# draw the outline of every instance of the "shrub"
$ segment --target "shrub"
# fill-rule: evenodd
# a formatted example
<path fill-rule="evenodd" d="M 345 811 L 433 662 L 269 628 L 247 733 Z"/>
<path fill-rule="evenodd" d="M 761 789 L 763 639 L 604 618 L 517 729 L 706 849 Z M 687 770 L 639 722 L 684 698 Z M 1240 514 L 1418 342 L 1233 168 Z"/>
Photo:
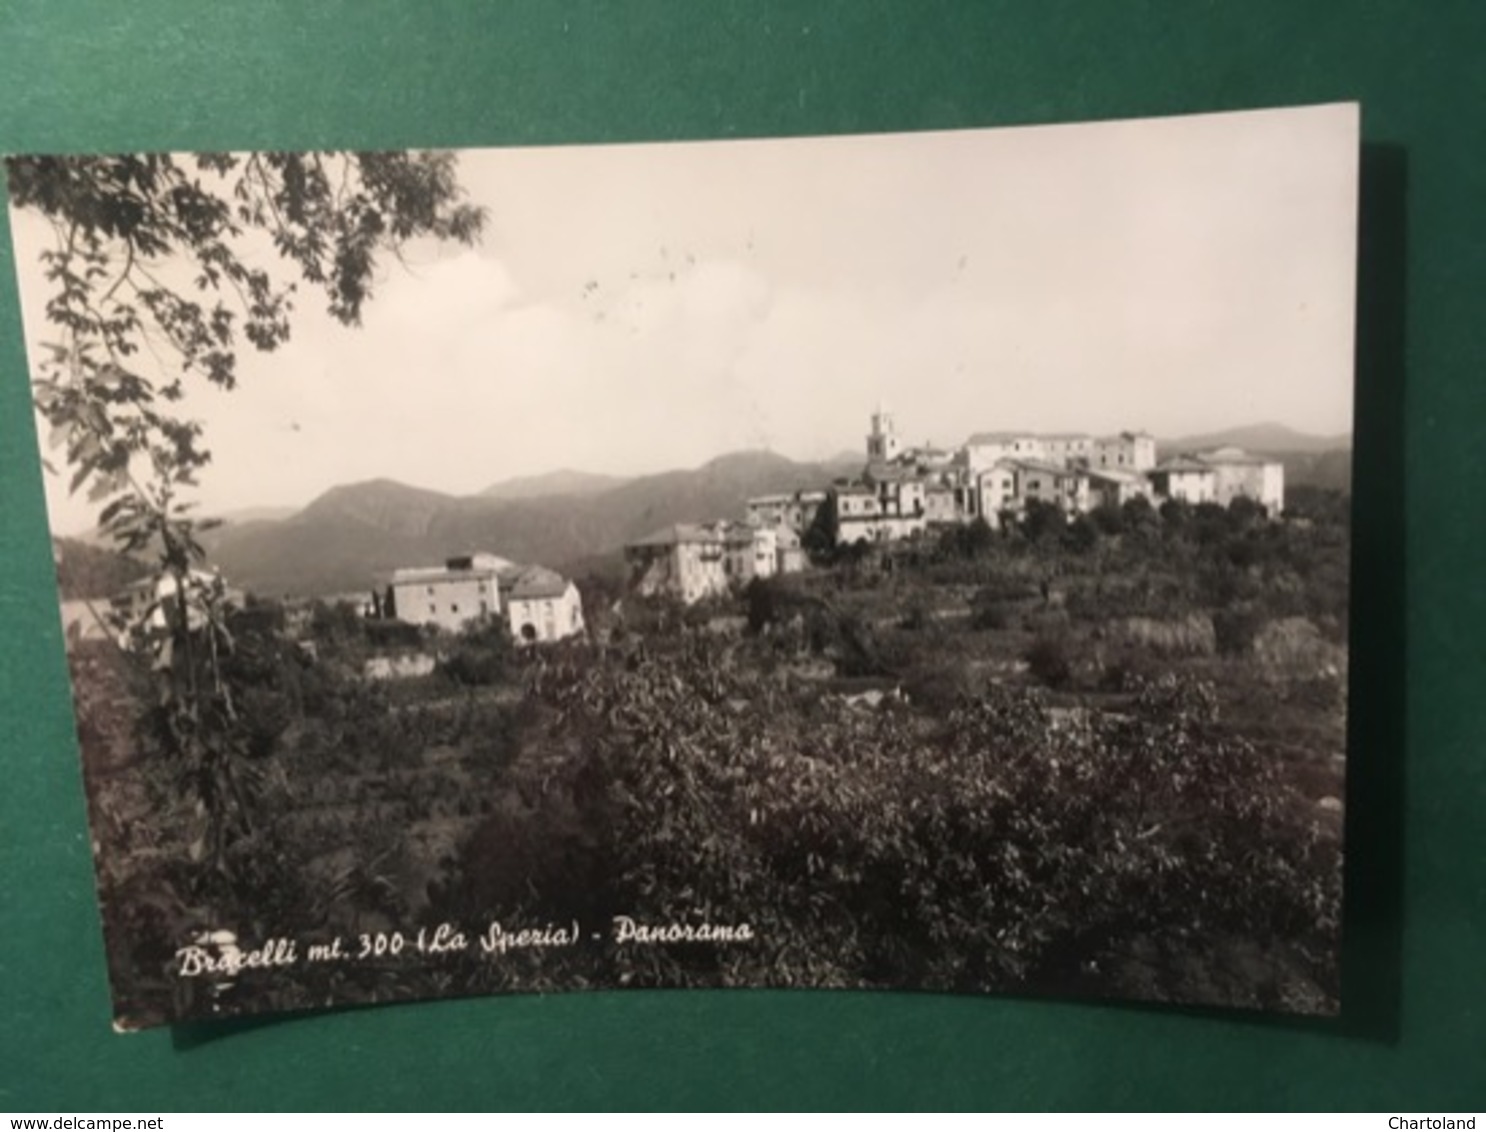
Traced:
<path fill-rule="evenodd" d="M 933 625 L 935 621 L 933 613 L 922 602 L 914 602 L 907 609 L 900 621 L 900 628 L 910 631 L 921 631 Z"/>
<path fill-rule="evenodd" d="M 1003 631 L 1012 628 L 1016 619 L 1016 607 L 1014 603 L 999 600 L 977 601 L 972 612 L 971 624 L 974 629 L 985 631 Z"/>
<path fill-rule="evenodd" d="M 771 578 L 755 577 L 748 583 L 743 592 L 748 629 L 756 634 L 780 619 L 783 611 L 783 596 L 780 583 Z"/>
<path fill-rule="evenodd" d="M 1063 545 L 1075 554 L 1088 554 L 1097 547 L 1099 540 L 1099 531 L 1094 522 L 1086 516 L 1078 515 L 1068 526 L 1063 536 Z"/>
<path fill-rule="evenodd" d="M 1265 520 L 1268 514 L 1264 506 L 1256 500 L 1240 494 L 1230 501 L 1228 511 L 1234 525 L 1240 528 L 1246 528 Z"/>
<path fill-rule="evenodd" d="M 364 622 L 364 630 L 368 643 L 374 648 L 384 650 L 412 650 L 420 648 L 424 642 L 423 630 L 418 625 L 393 619 L 374 619 Z"/>
<path fill-rule="evenodd" d="M 1113 503 L 1102 503 L 1089 513 L 1089 518 L 1099 533 L 1112 536 L 1122 533 L 1127 525 L 1127 516 L 1125 510 Z"/>
<path fill-rule="evenodd" d="M 1021 529 L 1026 538 L 1034 543 L 1053 538 L 1062 533 L 1066 525 L 1066 514 L 1057 505 L 1034 499 L 1028 501 L 1022 522 Z"/>
<path fill-rule="evenodd" d="M 1211 619 L 1203 615 L 1192 614 L 1183 618 L 1169 619 L 1157 619 L 1145 617 L 1131 617 L 1112 623 L 1107 631 L 1111 641 L 1140 648 L 1154 654 L 1171 656 L 1211 655 L 1216 649 L 1215 633 Z"/>
<path fill-rule="evenodd" d="M 957 557 L 971 559 L 986 555 L 996 543 L 996 534 L 984 518 L 978 517 L 967 524 L 956 524 L 945 529 L 938 538 L 937 551 L 938 555 L 945 558 Z"/>
<path fill-rule="evenodd" d="M 1029 648 L 1024 657 L 1033 676 L 1050 688 L 1059 689 L 1066 687 L 1071 683 L 1073 673 L 1065 638 L 1057 636 L 1039 636 Z"/>
<path fill-rule="evenodd" d="M 1155 527 L 1159 521 L 1159 517 L 1147 496 L 1140 495 L 1128 500 L 1120 506 L 1124 527 L 1131 530 Z"/>
<path fill-rule="evenodd" d="M 1325 640 L 1314 622 L 1302 617 L 1289 617 L 1268 622 L 1255 635 L 1253 649 L 1267 675 L 1274 677 L 1302 677 L 1331 674 L 1342 670 L 1345 664 L 1345 651 Z"/>
<path fill-rule="evenodd" d="M 493 685 L 503 681 L 512 659 L 513 647 L 503 621 L 492 621 L 486 624 L 468 630 L 459 637 L 454 647 L 440 662 L 437 670 L 457 684 L 472 687 Z"/>
<path fill-rule="evenodd" d="M 1233 656 L 1246 654 L 1251 651 L 1256 636 L 1263 624 L 1263 617 L 1253 608 L 1237 607 L 1215 611 L 1211 617 L 1217 651 L 1221 654 Z"/>

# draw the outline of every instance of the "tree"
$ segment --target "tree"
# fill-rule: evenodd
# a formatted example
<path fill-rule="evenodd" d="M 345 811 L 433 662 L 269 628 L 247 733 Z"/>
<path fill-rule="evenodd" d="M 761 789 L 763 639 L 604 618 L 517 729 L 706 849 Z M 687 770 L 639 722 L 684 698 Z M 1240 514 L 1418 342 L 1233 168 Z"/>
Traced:
<path fill-rule="evenodd" d="M 969 523 L 953 526 L 942 534 L 939 541 L 939 553 L 945 557 L 977 558 L 987 553 L 996 541 L 995 533 L 983 517 L 978 516 Z"/>
<path fill-rule="evenodd" d="M 1094 521 L 1084 515 L 1078 515 L 1068 525 L 1063 536 L 1063 543 L 1070 550 L 1078 554 L 1088 554 L 1099 546 L 1099 530 Z"/>
<path fill-rule="evenodd" d="M 1029 541 L 1037 543 L 1049 540 L 1062 533 L 1066 525 L 1066 516 L 1062 509 L 1055 504 L 1032 498 L 1027 504 L 1022 522 L 1022 531 Z"/>
<path fill-rule="evenodd" d="M 420 237 L 473 243 L 483 227 L 484 211 L 464 202 L 450 153 L 259 153 L 13 158 L 5 162 L 12 204 L 46 218 L 54 237 L 42 260 L 49 293 L 45 317 L 58 333 L 33 373 L 34 401 L 70 471 L 70 488 L 100 505 L 99 525 L 123 551 L 156 553 L 165 627 L 149 635 L 158 685 L 158 734 L 203 804 L 212 864 L 221 866 L 228 823 L 245 821 L 242 778 L 235 770 L 248 736 L 225 658 L 233 644 L 219 590 L 194 568 L 203 555 L 187 497 L 210 454 L 200 426 L 179 411 L 188 380 L 233 389 L 240 342 L 268 352 L 288 341 L 298 283 L 323 291 L 331 316 L 353 326 L 373 293 L 377 259 Z M 260 264 L 275 252 L 287 271 L 282 279 Z"/>

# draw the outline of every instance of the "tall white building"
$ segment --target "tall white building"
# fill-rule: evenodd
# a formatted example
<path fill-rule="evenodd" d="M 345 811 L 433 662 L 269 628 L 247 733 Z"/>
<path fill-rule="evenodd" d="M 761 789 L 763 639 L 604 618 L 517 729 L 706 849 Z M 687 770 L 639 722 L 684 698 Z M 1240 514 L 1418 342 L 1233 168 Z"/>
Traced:
<path fill-rule="evenodd" d="M 393 613 L 400 620 L 414 624 L 433 625 L 450 632 L 458 632 L 469 623 L 500 615 L 500 572 L 514 565 L 508 560 L 488 553 L 448 558 L 443 566 L 399 568 L 393 572 L 390 585 L 393 599 Z"/>

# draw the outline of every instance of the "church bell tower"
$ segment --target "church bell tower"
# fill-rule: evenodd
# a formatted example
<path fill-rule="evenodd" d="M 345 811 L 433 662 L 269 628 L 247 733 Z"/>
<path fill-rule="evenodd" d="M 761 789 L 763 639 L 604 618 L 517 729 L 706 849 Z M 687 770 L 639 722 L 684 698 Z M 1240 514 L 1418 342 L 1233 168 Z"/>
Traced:
<path fill-rule="evenodd" d="M 893 415 L 879 404 L 877 410 L 870 417 L 871 430 L 867 438 L 867 452 L 869 463 L 886 463 L 895 459 L 901 452 L 901 442 L 895 431 Z"/>

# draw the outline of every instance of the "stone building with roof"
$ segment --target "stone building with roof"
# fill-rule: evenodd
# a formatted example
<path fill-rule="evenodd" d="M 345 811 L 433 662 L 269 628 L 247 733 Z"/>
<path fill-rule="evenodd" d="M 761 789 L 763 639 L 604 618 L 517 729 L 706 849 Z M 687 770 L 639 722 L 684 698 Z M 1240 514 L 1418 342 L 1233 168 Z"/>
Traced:
<path fill-rule="evenodd" d="M 529 643 L 555 641 L 584 631 L 581 596 L 572 582 L 546 567 L 519 564 L 490 553 L 477 553 L 448 558 L 442 566 L 399 568 L 392 573 L 387 589 L 391 599 L 387 613 L 404 622 L 456 632 L 478 623 L 504 618 L 515 641 Z"/>
<path fill-rule="evenodd" d="M 512 639 L 519 644 L 549 643 L 583 633 L 584 623 L 581 595 L 573 582 L 554 571 L 541 566 L 524 566 L 507 572 L 504 580 L 505 590 L 504 610 Z"/>
<path fill-rule="evenodd" d="M 626 545 L 624 553 L 629 570 L 630 589 L 642 596 L 672 596 L 689 605 L 703 598 L 722 595 L 753 580 L 803 568 L 799 534 L 787 525 L 774 526 L 748 522 L 721 520 L 711 523 L 676 523 Z"/>
<path fill-rule="evenodd" d="M 729 588 L 729 580 L 724 565 L 726 554 L 722 536 L 709 525 L 678 522 L 626 545 L 624 552 L 629 572 L 630 589 L 642 596 L 671 596 L 689 604 L 707 597 L 725 594 Z"/>
<path fill-rule="evenodd" d="M 1196 458 L 1213 470 L 1213 501 L 1228 507 L 1235 498 L 1249 498 L 1262 505 L 1271 518 L 1283 512 L 1285 490 L 1284 465 L 1279 461 L 1251 454 L 1239 448 L 1227 447 L 1199 454 Z"/>
<path fill-rule="evenodd" d="M 400 620 L 413 624 L 434 626 L 449 632 L 458 632 L 470 623 L 495 617 L 500 614 L 500 573 L 515 564 L 491 553 L 449 557 L 442 566 L 400 568 L 393 571 L 388 588 L 391 595 L 391 614 Z"/>
<path fill-rule="evenodd" d="M 1090 480 L 1088 471 L 1079 465 L 1039 461 L 1024 460 L 1011 462 L 1015 472 L 1015 510 L 1021 511 L 1034 501 L 1057 507 L 1069 513 L 1083 513 L 1091 509 Z"/>
<path fill-rule="evenodd" d="M 1092 468 L 1088 471 L 1091 504 L 1095 507 L 1106 506 L 1119 507 L 1138 498 L 1149 498 L 1152 490 L 1151 480 L 1145 474 L 1117 468 Z"/>
<path fill-rule="evenodd" d="M 1197 458 L 1189 456 L 1178 456 L 1160 463 L 1147 473 L 1157 499 L 1161 501 L 1169 500 L 1194 504 L 1215 502 L 1215 476 L 1214 469 Z"/>
<path fill-rule="evenodd" d="M 1125 431 L 1112 436 L 1099 438 L 1093 441 L 1088 454 L 1087 464 L 1092 469 L 1105 469 L 1141 473 L 1151 470 L 1157 463 L 1156 443 L 1151 435 L 1142 431 Z"/>

